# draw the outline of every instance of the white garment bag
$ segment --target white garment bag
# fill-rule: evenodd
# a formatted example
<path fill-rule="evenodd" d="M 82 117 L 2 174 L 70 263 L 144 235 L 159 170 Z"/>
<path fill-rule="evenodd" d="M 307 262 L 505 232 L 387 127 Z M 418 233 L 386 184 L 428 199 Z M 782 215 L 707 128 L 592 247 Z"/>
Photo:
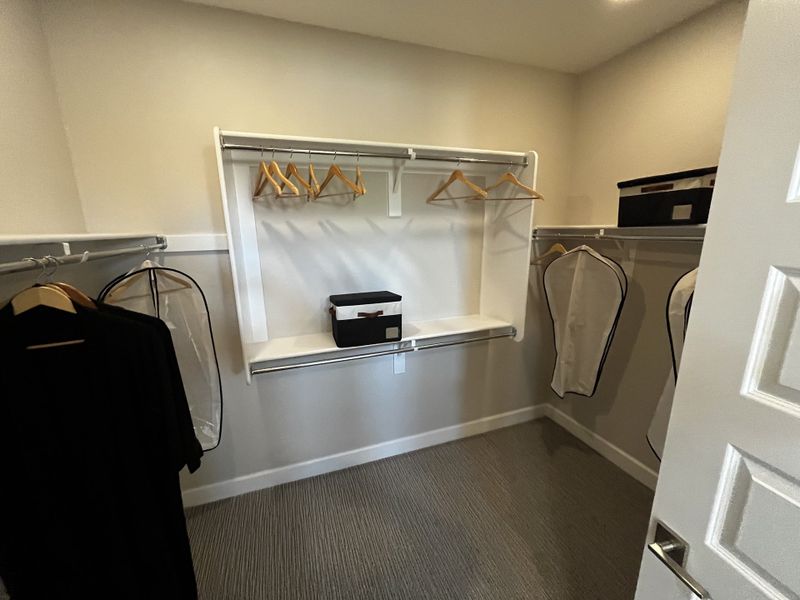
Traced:
<path fill-rule="evenodd" d="M 675 388 L 694 291 L 697 277 L 698 269 L 694 269 L 683 276 L 674 284 L 668 299 L 666 319 L 671 351 L 672 367 L 670 375 L 658 403 L 647 434 L 647 440 L 656 456 L 661 460 L 663 453 Z"/>
<path fill-rule="evenodd" d="M 162 266 L 147 260 L 139 268 L 119 277 L 108 284 L 99 296 L 99 301 L 162 319 L 170 330 L 193 422 L 195 434 L 203 449 L 208 450 L 215 448 L 220 442 L 222 413 L 222 391 L 221 380 L 206 299 L 201 289 L 194 279 L 180 271 Z"/>
<path fill-rule="evenodd" d="M 564 254 L 550 263 L 544 273 L 544 285 L 545 295 L 553 322 L 556 351 L 556 360 L 551 387 L 561 398 L 568 392 L 591 397 L 596 389 L 602 369 L 614 335 L 627 291 L 628 284 L 626 274 L 617 263 L 586 246 L 581 246 Z"/>

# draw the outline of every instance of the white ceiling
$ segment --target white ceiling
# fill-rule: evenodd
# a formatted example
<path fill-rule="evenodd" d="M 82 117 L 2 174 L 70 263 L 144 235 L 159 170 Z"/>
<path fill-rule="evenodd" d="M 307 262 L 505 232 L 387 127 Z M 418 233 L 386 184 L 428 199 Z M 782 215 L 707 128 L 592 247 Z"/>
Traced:
<path fill-rule="evenodd" d="M 189 0 L 195 2 L 345 31 L 569 72 L 580 72 L 595 66 L 718 2 L 718 0 Z"/>

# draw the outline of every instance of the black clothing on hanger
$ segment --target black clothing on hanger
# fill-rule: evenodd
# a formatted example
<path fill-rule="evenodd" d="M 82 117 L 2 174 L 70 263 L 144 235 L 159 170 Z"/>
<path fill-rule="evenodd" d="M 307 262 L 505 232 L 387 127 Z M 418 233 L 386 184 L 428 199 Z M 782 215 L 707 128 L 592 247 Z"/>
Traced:
<path fill-rule="evenodd" d="M 137 599 L 146 598 L 197 599 L 197 592 L 177 472 L 185 465 L 196 470 L 200 460 L 199 445 L 188 422 L 180 375 L 168 367 L 174 362 L 174 351 L 156 325 L 116 310 L 89 310 L 76 305 L 77 315 L 39 306 L 15 317 L 11 305 L 0 309 L 0 422 L 2 429 L 0 436 L 0 575 L 13 599 Z M 81 343 L 29 350 L 29 345 L 80 338 Z"/>

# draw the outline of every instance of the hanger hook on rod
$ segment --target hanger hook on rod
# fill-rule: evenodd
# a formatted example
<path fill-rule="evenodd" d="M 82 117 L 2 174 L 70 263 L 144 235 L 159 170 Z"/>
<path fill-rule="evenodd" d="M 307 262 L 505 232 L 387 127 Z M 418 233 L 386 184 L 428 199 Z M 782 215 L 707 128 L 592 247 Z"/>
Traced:
<path fill-rule="evenodd" d="M 40 267 L 44 270 L 44 266 L 41 259 L 36 258 L 32 257 L 26 257 L 21 260 L 25 261 L 29 261 Z M 37 274 L 36 282 L 38 283 L 41 272 L 38 276 Z"/>
<path fill-rule="evenodd" d="M 50 281 L 57 270 L 59 265 L 60 264 L 56 258 L 50 255 L 48 255 L 40 259 L 33 259 L 43 268 L 37 277 L 36 281 L 40 286 Z M 52 270 L 48 272 L 48 267 L 52 267 Z"/>
<path fill-rule="evenodd" d="M 36 283 L 40 285 L 46 282 L 44 277 L 46 272 L 47 262 L 44 258 L 35 258 L 31 259 L 39 265 L 41 269 L 40 273 L 36 276 Z"/>

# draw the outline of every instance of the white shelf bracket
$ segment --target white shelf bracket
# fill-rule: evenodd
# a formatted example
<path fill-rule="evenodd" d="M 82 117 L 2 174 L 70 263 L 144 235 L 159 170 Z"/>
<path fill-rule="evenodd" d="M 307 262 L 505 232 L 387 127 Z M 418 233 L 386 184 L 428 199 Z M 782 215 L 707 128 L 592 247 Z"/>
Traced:
<path fill-rule="evenodd" d="M 389 218 L 398 218 L 402 216 L 401 181 L 403 172 L 407 163 L 404 159 L 404 161 L 396 161 L 394 167 L 389 173 L 388 214 Z M 416 155 L 413 148 L 408 148 L 409 160 L 414 160 Z"/>

